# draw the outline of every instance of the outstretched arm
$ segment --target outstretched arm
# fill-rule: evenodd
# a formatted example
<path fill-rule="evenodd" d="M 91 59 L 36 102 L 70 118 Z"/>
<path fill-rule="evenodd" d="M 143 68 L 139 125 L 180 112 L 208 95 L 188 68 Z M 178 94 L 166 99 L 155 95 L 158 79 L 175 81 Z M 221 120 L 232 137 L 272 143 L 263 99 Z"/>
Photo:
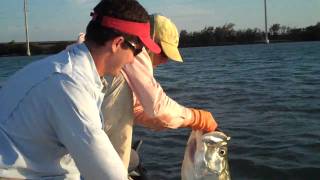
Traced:
<path fill-rule="evenodd" d="M 123 74 L 136 97 L 134 113 L 136 118 L 135 122 L 148 127 L 155 126 L 159 128 L 152 127 L 150 128 L 157 129 L 169 128 L 190 127 L 207 131 L 211 131 L 215 129 L 217 125 L 210 112 L 187 108 L 179 104 L 168 96 L 166 94 L 159 83 L 154 79 L 151 61 L 148 54 L 145 50 L 138 55 L 133 63 L 125 66 L 123 70 Z"/>
<path fill-rule="evenodd" d="M 166 94 L 163 90 L 161 86 L 155 79 L 153 75 L 153 70 L 150 58 L 148 54 L 145 49 L 136 57 L 136 58 L 132 64 L 128 64 L 124 67 L 122 72 L 134 94 L 136 98 L 140 103 L 142 105 L 145 112 L 149 117 L 154 117 L 165 114 L 169 114 L 172 116 L 182 116 L 187 119 L 190 115 L 185 109 L 187 109 L 183 106 L 182 106 L 168 96 Z"/>
<path fill-rule="evenodd" d="M 141 106 L 135 106 L 134 109 L 135 123 L 151 129 L 157 131 L 167 129 L 174 129 L 182 127 L 189 127 L 195 130 L 201 130 L 207 132 L 214 131 L 217 127 L 218 126 L 215 120 L 210 112 L 202 110 L 189 108 L 188 110 L 190 110 L 192 115 L 190 119 L 186 119 L 179 117 L 173 117 L 168 114 L 161 115 L 154 117 L 150 117 L 143 111 L 143 107 Z"/>

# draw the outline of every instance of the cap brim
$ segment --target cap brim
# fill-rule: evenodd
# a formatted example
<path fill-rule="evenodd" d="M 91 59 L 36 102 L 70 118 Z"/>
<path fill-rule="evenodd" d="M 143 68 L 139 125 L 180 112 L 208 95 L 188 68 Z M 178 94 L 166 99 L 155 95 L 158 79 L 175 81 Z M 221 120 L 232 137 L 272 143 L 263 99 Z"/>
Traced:
<path fill-rule="evenodd" d="M 161 49 L 157 43 L 155 43 L 149 36 L 147 37 L 139 37 L 142 42 L 145 46 L 147 48 L 152 52 L 156 54 L 159 54 L 161 51 Z"/>
<path fill-rule="evenodd" d="M 169 59 L 180 62 L 183 62 L 182 58 L 179 51 L 177 47 L 172 45 L 165 42 L 160 42 L 161 44 L 161 46 L 164 52 L 168 57 Z"/>

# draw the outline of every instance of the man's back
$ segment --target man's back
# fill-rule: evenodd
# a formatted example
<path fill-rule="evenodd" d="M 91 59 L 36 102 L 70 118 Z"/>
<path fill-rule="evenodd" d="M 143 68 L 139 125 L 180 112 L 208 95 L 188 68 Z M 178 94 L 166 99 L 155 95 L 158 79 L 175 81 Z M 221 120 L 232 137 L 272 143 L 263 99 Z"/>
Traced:
<path fill-rule="evenodd" d="M 5 105 L 0 108 L 0 177 L 21 178 L 38 178 L 42 177 L 73 178 L 79 178 L 80 174 L 71 157 L 68 153 L 70 153 L 74 159 L 82 173 L 88 177 L 120 177 L 115 174 L 126 175 L 123 165 L 111 162 L 121 162 L 118 157 L 102 128 L 101 119 L 99 115 L 100 104 L 104 95 L 101 91 L 103 86 L 97 73 L 93 61 L 88 58 L 88 51 L 83 43 L 73 47 L 67 51 L 58 54 L 32 64 L 23 69 L 9 79 L 0 92 L 0 99 Z M 105 163 L 104 173 L 98 174 L 92 174 L 92 167 L 101 166 Z M 102 154 L 112 156 L 107 159 L 101 156 Z M 91 151 L 96 151 L 97 156 L 92 156 Z M 91 160 L 96 159 L 100 161 Z"/>
<path fill-rule="evenodd" d="M 60 163 L 68 169 L 73 169 L 72 171 L 79 176 L 79 173 L 67 151 L 63 145 L 59 141 L 50 121 L 51 108 L 49 103 L 50 99 L 57 94 L 52 92 L 59 87 L 54 85 L 64 76 L 61 72 L 62 69 L 66 70 L 71 68 L 67 58 L 67 53 L 63 52 L 57 55 L 52 56 L 29 65 L 10 78 L 0 92 L 0 101 L 4 103 L 0 110 L 0 141 L 3 146 L 0 147 L 0 167 L 6 170 L 0 170 L 0 175 L 3 176 L 15 174 L 19 178 L 35 178 L 41 176 L 49 176 L 53 174 L 58 174 L 65 175 L 67 170 L 62 168 Z M 61 156 L 65 156 L 65 162 L 60 162 Z M 71 163 L 69 168 L 66 163 Z M 60 64 L 60 67 L 56 67 L 56 64 Z"/>

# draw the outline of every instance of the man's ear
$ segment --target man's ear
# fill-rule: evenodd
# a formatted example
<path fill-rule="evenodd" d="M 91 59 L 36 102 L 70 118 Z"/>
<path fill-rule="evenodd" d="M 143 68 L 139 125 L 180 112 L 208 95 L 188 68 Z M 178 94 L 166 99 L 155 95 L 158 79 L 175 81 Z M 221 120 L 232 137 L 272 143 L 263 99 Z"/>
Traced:
<path fill-rule="evenodd" d="M 112 46 L 111 44 L 112 50 L 112 52 L 116 52 L 120 47 L 121 49 L 121 45 L 124 41 L 124 37 L 122 36 L 118 36 L 112 40 Z"/>

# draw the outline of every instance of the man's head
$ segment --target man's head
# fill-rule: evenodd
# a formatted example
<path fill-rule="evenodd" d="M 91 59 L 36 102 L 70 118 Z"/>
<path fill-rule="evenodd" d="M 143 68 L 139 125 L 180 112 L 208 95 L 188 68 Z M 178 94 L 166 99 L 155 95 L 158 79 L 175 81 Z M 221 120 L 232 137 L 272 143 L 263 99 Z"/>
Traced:
<path fill-rule="evenodd" d="M 149 16 L 145 9 L 135 0 L 103 0 L 94 8 L 93 17 L 87 27 L 85 40 L 89 47 L 90 51 L 93 55 L 99 74 L 102 75 L 106 74 L 115 75 L 119 73 L 122 66 L 133 61 L 133 57 L 140 52 L 143 46 L 149 48 L 151 52 L 160 53 L 160 48 L 150 39 L 150 33 Z"/>
<path fill-rule="evenodd" d="M 177 29 L 175 25 L 171 20 L 166 17 L 156 14 L 154 14 L 150 16 L 151 26 L 152 26 L 151 31 L 151 35 L 156 42 L 161 46 L 162 52 L 159 54 L 154 54 L 152 55 L 152 59 L 154 67 L 160 64 L 166 63 L 168 59 L 175 60 L 173 61 L 183 62 L 183 61 L 178 49 L 179 41 L 179 34 Z"/>

